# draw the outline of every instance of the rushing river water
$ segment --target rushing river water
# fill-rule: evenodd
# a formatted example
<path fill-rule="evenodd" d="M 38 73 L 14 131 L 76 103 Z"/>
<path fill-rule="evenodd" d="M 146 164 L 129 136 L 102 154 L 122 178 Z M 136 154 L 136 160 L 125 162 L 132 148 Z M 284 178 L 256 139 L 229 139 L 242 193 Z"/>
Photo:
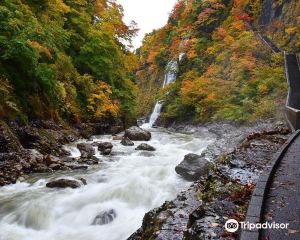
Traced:
<path fill-rule="evenodd" d="M 152 130 L 152 140 L 147 143 L 157 148 L 155 153 L 134 150 L 138 143 L 133 147 L 122 146 L 119 141 L 113 141 L 111 136 L 103 136 L 95 137 L 93 141 L 111 141 L 114 146 L 112 156 L 104 157 L 97 152 L 96 156 L 101 160 L 100 164 L 84 172 L 62 173 L 34 176 L 24 182 L 0 188 L 0 240 L 124 240 L 140 227 L 145 213 L 150 210 L 161 205 L 164 201 L 173 199 L 180 191 L 188 187 L 190 183 L 186 182 L 176 174 L 174 169 L 187 153 L 200 153 L 206 148 L 208 144 L 214 141 L 213 137 L 205 131 L 197 136 L 169 132 L 165 130 Z M 89 184 L 78 189 L 49 189 L 45 187 L 47 181 L 62 178 L 85 178 Z M 114 221 L 105 225 L 91 225 L 95 217 L 99 212 L 106 211 L 114 208 L 117 216 Z M 76 157 L 80 154 L 74 144 L 65 147 Z"/>

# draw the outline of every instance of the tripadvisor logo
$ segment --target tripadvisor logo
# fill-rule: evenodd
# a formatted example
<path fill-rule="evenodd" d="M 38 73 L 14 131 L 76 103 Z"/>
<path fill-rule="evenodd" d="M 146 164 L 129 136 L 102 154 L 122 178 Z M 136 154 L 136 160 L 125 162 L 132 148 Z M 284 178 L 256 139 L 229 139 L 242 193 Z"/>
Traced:
<path fill-rule="evenodd" d="M 239 229 L 239 225 L 238 221 L 237 221 L 233 219 L 229 219 L 225 224 L 225 228 L 227 232 L 233 233 L 237 231 Z"/>
<path fill-rule="evenodd" d="M 228 232 L 232 233 L 236 232 L 239 228 L 241 225 L 241 229 L 250 230 L 271 229 L 287 229 L 289 225 L 289 223 L 281 223 L 271 222 L 259 223 L 241 222 L 239 224 L 239 222 L 233 219 L 229 219 L 225 224 L 225 230 Z"/>

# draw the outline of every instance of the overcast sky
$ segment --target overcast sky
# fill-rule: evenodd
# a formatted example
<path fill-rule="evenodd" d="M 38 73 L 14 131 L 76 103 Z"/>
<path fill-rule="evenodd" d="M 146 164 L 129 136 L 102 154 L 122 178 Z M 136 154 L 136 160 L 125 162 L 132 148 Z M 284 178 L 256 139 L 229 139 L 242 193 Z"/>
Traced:
<path fill-rule="evenodd" d="M 125 22 L 128 23 L 133 20 L 137 23 L 140 30 L 139 35 L 133 42 L 135 48 L 139 47 L 145 34 L 150 32 L 154 29 L 160 28 L 166 24 L 168 19 L 169 14 L 172 10 L 177 0 L 116 0 L 124 6 Z"/>

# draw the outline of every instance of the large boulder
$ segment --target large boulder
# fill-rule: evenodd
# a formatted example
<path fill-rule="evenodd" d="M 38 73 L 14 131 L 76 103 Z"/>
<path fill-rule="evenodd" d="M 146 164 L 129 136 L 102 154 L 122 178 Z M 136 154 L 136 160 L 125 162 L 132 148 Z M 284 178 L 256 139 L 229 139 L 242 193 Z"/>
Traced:
<path fill-rule="evenodd" d="M 82 185 L 79 181 L 66 179 L 60 179 L 58 180 L 57 180 L 50 182 L 46 184 L 46 187 L 51 188 L 71 188 L 75 189 L 76 188 L 80 188 Z"/>
<path fill-rule="evenodd" d="M 81 154 L 81 158 L 92 158 L 94 155 L 95 154 L 95 150 L 91 144 L 85 143 L 79 143 L 81 144 L 77 144 L 77 148 L 78 148 Z"/>
<path fill-rule="evenodd" d="M 195 181 L 199 179 L 202 176 L 208 173 L 209 171 L 210 165 L 211 163 L 206 159 L 196 154 L 187 154 L 184 158 L 184 159 L 175 169 L 176 173 L 180 175 L 185 179 L 189 181 Z"/>
<path fill-rule="evenodd" d="M 148 131 L 143 129 L 136 126 L 133 126 L 125 131 L 125 133 L 124 137 L 126 137 L 133 141 L 149 141 L 151 138 L 151 133 Z"/>
<path fill-rule="evenodd" d="M 92 223 L 92 225 L 104 225 L 109 223 L 113 221 L 117 216 L 116 212 L 114 211 L 116 210 L 111 209 L 107 211 L 103 211 L 98 214 L 95 218 Z"/>
<path fill-rule="evenodd" d="M 144 144 L 140 144 L 136 149 L 136 150 L 151 151 L 156 151 L 156 150 L 153 146 L 143 143 Z"/>
<path fill-rule="evenodd" d="M 124 136 L 121 142 L 122 145 L 125 146 L 134 146 L 134 144 L 129 138 L 125 137 Z"/>

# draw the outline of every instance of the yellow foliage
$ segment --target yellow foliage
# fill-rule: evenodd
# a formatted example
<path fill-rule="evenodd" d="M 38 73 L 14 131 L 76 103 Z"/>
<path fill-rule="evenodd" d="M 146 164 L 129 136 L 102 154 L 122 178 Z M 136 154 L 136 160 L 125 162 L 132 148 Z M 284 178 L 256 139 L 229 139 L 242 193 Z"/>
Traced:
<path fill-rule="evenodd" d="M 96 88 L 93 92 L 88 99 L 88 104 L 89 102 L 88 108 L 94 115 L 94 116 L 98 118 L 102 118 L 110 116 L 116 117 L 118 114 L 119 110 L 119 106 L 118 102 L 111 99 L 112 92 L 111 87 L 107 84 L 103 82 L 99 81 Z"/>
<path fill-rule="evenodd" d="M 48 59 L 52 59 L 52 55 L 50 51 L 47 47 L 45 47 L 39 43 L 40 42 L 28 40 L 28 44 L 33 48 L 38 56 L 40 56 L 42 53 L 46 55 Z"/>
<path fill-rule="evenodd" d="M 268 87 L 264 84 L 263 83 L 258 86 L 258 90 L 260 95 L 264 95 L 267 94 L 268 90 Z"/>
<path fill-rule="evenodd" d="M 295 27 L 292 27 L 285 29 L 285 32 L 290 35 L 295 34 L 297 32 L 297 28 Z"/>

